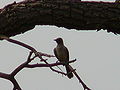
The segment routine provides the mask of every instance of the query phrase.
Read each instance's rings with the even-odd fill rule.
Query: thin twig
[[[50,55],[45,53],[40,52],[36,52],[38,51],[32,47],[31,46],[19,41],[12,39],[9,38],[5,36],[0,36],[0,39],[4,39],[8,41],[16,44],[26,48],[30,50],[37,55],[41,56],[52,57],[56,57],[54,55]]]
[[[38,52],[37,51],[37,50],[30,46],[26,44],[16,40],[11,39],[5,36],[0,36],[1,39],[4,39],[8,41],[16,44],[26,48],[30,50],[34,53],[35,53],[36,57],[37,56],[47,64],[49,64],[47,61],[42,58],[42,56],[51,57],[55,57],[53,55],[49,55],[44,53]],[[55,72],[60,73],[66,75],[66,74],[60,71],[56,70],[51,67],[50,68],[51,70]],[[16,68],[15,72],[14,70],[12,74],[14,74],[14,76],[17,72],[16,73],[17,70]],[[25,61],[25,63],[23,65],[27,63]],[[18,70],[20,70],[19,67]]]
[[[14,76],[21,70],[30,62],[31,62],[30,58],[32,54],[32,52],[30,52],[28,57],[27,61],[23,63],[14,70],[11,74],[13,76]]]
[[[30,50],[31,50],[31,51],[26,62],[23,63],[19,66],[10,74],[0,73],[0,77],[6,79],[10,80],[13,84],[14,86],[13,90],[21,90],[20,86],[19,85],[14,77],[17,73],[25,67],[29,68],[42,67],[48,67],[53,71],[59,73],[61,73],[63,75],[68,75],[66,73],[56,70],[53,68],[51,67],[61,65],[65,64],[63,63],[57,63],[49,64],[46,60],[42,58],[42,56],[51,57],[55,57],[53,55],[49,55],[44,53],[38,52],[37,51],[37,50],[30,46],[26,44],[16,40],[11,39],[5,36],[1,36],[0,34],[0,39],[4,39],[10,42],[17,44]],[[72,71],[82,85],[84,89],[84,90],[88,89],[86,90],[92,90],[86,86],[86,85],[79,76],[73,68],[69,65],[71,69],[71,73]],[[43,62],[44,60],[45,64],[34,64],[30,65],[29,63],[36,58],[37,57],[39,57]],[[32,58],[31,59],[32,54],[33,53],[36,55]],[[74,61],[67,62],[70,63],[75,61],[77,60],[72,60]]]
[[[63,75],[66,75],[66,73],[56,70],[50,66],[49,68],[53,71],[59,73]],[[46,64],[49,64],[46,60],[42,59]],[[39,56],[39,58],[40,58],[40,57]]]
[[[47,61],[42,58],[42,56],[51,57],[55,57],[53,55],[49,55],[44,53],[38,52],[37,51],[37,50],[30,46],[22,42],[15,40],[9,38],[5,36],[0,36],[0,39],[4,39],[8,41],[16,44],[26,48],[30,50],[34,53],[35,53],[35,56],[37,56],[47,64],[49,64]],[[16,68],[16,70],[11,73],[14,75],[16,75],[17,71],[22,69],[24,65],[25,65],[29,62],[24,62],[26,63],[23,63],[20,67]],[[50,68],[52,71],[66,75],[66,74],[60,71],[56,70],[51,67]]]

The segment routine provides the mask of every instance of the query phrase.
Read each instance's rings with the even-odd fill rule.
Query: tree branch
[[[41,57],[43,56],[50,57],[54,57],[55,56],[46,54],[42,53],[36,51],[38,50],[36,50],[32,47],[26,44],[16,40],[11,39],[3,35],[0,35],[0,39],[4,39],[10,42],[17,44],[26,48],[32,51],[30,52],[27,60],[27,61],[23,63],[19,66],[10,74],[0,73],[0,77],[6,79],[10,80],[13,84],[14,86],[13,90],[22,90],[14,77],[15,77],[16,74],[24,68],[27,67],[28,68],[43,67],[49,67],[52,71],[63,74],[64,75],[68,75],[66,73],[56,70],[53,68],[51,67],[61,65],[65,64],[60,62],[58,63],[49,64],[46,60]],[[92,90],[88,88],[78,75],[73,68],[69,65],[71,69],[71,72],[73,72],[79,81],[83,86],[84,90],[88,89],[86,90]],[[29,63],[37,57],[41,58],[39,59],[45,62],[45,64],[34,64],[30,65]],[[77,61],[76,60],[76,59],[74,60],[67,62],[70,63]],[[35,56],[31,58],[32,54],[33,52],[35,55]]]
[[[50,55],[45,53],[40,52],[36,52],[38,51],[32,47],[31,46],[19,41],[12,39],[11,39],[4,35],[0,35],[0,39],[3,39],[15,44],[19,45],[26,48],[30,50],[37,56],[42,57],[40,56],[52,57],[56,57],[54,55]]]
[[[60,65],[63,65],[65,63],[58,62],[57,63],[47,64],[28,64],[24,67],[30,68],[43,67],[52,67]],[[76,61],[76,59],[74,60],[68,62],[68,63],[72,63]]]
[[[15,78],[13,78],[15,77],[10,74],[2,73],[0,71],[0,78],[3,78],[9,80],[13,83],[14,87],[13,90],[22,90],[19,85]]]
[[[0,77],[5,79],[9,79],[9,77],[10,79],[9,74],[4,73],[0,72]]]
[[[120,10],[119,11],[120,4],[112,2],[113,3],[105,2],[92,2],[84,1],[78,2],[67,0],[27,0],[17,3],[15,2],[6,6],[0,10],[0,23],[2,23],[0,26],[0,34],[2,34],[8,36],[8,37],[23,33],[34,28],[36,24],[37,25],[54,25],[60,27],[64,27],[68,29],[87,30],[99,30],[103,29],[106,30],[106,28],[108,32],[118,33],[119,35],[120,31],[120,14],[119,16]]]
[[[16,68],[11,74],[13,76],[14,76],[21,70],[30,62],[32,61],[30,58],[32,54],[32,52],[30,52],[30,53],[26,62],[25,62]]]
[[[72,67],[72,66],[69,65],[69,66],[71,70],[77,78],[82,85],[84,89],[85,90],[91,90],[83,81],[77,73]]]
[[[10,80],[13,84],[14,85],[13,90],[22,90],[15,78],[11,76]]]

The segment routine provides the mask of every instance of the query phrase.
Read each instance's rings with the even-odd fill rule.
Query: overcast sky
[[[62,37],[64,40],[65,44],[68,48],[70,52],[70,58],[71,60],[76,58],[77,60],[76,62],[71,65],[75,68],[76,68],[77,72],[88,87],[89,87],[93,90],[120,90],[120,69],[119,71],[120,65],[120,54],[119,56],[120,50],[119,48],[120,44],[120,37],[119,35],[115,35],[112,33],[106,33],[108,32],[102,30],[98,32],[94,31],[78,31],[74,30],[74,29],[70,30],[63,28],[59,28],[55,26],[36,26],[34,29],[22,34],[12,37],[11,38],[21,41],[32,46],[39,51],[44,52],[49,54],[53,54],[53,48],[56,47],[56,43],[52,40],[58,37]],[[37,68],[31,69],[25,68],[16,75],[16,78],[20,85],[23,90],[83,90],[82,86],[81,85],[75,77],[73,79],[69,80],[68,78],[54,72],[47,68]],[[0,68],[0,72],[4,72],[9,73],[13,71],[16,67],[26,60],[29,53],[27,49],[4,40],[5,41],[0,41],[0,56],[1,60]],[[12,90],[13,87],[10,81],[5,80],[1,78],[0,79],[0,90]],[[0,0],[0,9],[9,3],[11,3],[15,0]],[[48,60],[56,63],[56,58],[52,58]],[[39,59],[36,59],[33,63],[39,62]]]

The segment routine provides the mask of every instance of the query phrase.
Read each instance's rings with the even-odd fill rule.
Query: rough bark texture
[[[5,8],[0,9],[0,34],[2,34],[8,36],[13,36],[18,34],[23,33],[34,28],[36,24],[37,25],[54,25],[60,27],[64,27],[69,29],[86,30],[94,30],[107,29],[108,32],[112,32],[116,34],[120,34],[120,5],[119,3],[97,2],[85,2],[64,0],[27,0],[17,3],[15,2],[11,4],[4,7]]]

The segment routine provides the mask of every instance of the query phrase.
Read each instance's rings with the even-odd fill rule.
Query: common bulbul
[[[56,48],[54,48],[54,53],[56,57],[58,60],[59,61],[63,63],[63,64],[66,68],[68,78],[70,79],[74,76],[73,75],[71,71],[70,66],[68,62],[69,62],[69,53],[68,49],[64,46],[63,39],[62,38],[58,38],[54,40],[58,43],[57,44]]]

